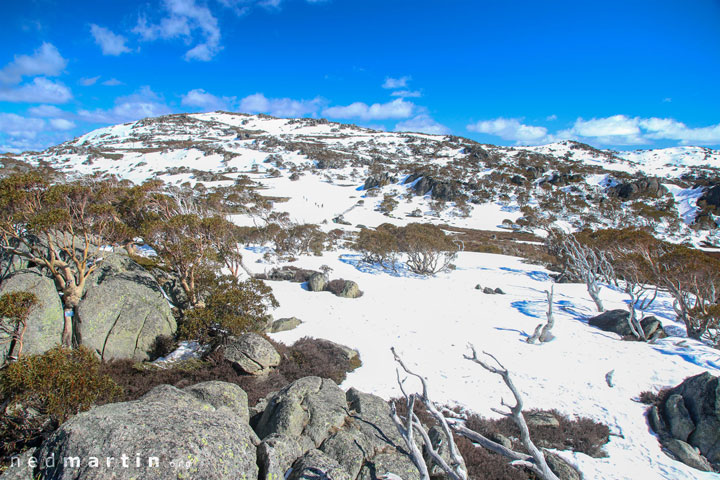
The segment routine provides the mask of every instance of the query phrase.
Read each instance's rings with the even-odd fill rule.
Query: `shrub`
[[[149,352],[149,357],[151,361],[167,355],[172,352],[177,348],[178,344],[172,336],[168,335],[160,335],[155,338],[151,346]]]
[[[38,301],[37,297],[33,293],[27,292],[12,292],[0,296],[0,343],[10,343],[8,359],[13,360],[19,358],[22,352],[24,334],[27,328],[27,318],[32,309],[37,305]]]
[[[426,275],[431,275],[444,270],[448,268],[451,262],[456,256],[458,248],[444,231],[435,225],[427,224],[412,223],[398,230],[400,251],[406,253],[408,258],[408,267],[415,273]]]
[[[279,305],[270,288],[261,280],[251,279],[241,282],[233,277],[225,277],[220,280],[206,300],[204,306],[200,306],[187,311],[178,329],[178,338],[187,340],[195,339],[203,343],[250,331],[259,331],[263,329],[266,323],[268,309]]]
[[[107,375],[101,372],[101,363],[91,351],[83,347],[74,350],[57,347],[41,355],[28,355],[9,365],[0,376],[0,395],[3,405],[7,406],[0,418],[0,458],[3,459],[27,448],[36,446],[59,425],[71,416],[85,410],[96,404],[106,403],[119,398],[122,394],[122,389]]]
[[[334,294],[334,295],[338,295],[342,292],[345,287],[346,281],[343,279],[334,279],[327,283],[325,287],[325,290],[330,292]]]

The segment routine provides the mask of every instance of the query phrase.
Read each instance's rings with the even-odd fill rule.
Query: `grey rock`
[[[292,471],[287,480],[353,480],[350,476],[335,460],[318,450],[310,450],[293,464]]]
[[[513,448],[513,444],[511,440],[509,438],[502,434],[498,433],[494,433],[489,435],[489,438],[494,441],[500,444],[506,448],[511,449]]]
[[[622,309],[616,309],[607,311],[593,317],[588,320],[589,325],[599,328],[602,330],[615,333],[621,336],[634,336],[633,332],[629,324],[630,312]],[[662,324],[654,317],[650,316],[642,319],[640,323],[647,338],[657,337],[662,329]]]
[[[0,286],[0,295],[24,291],[35,294],[39,302],[37,306],[31,310],[27,320],[27,329],[24,335],[23,355],[43,353],[61,343],[63,324],[63,307],[53,281],[49,278],[33,270],[22,270],[5,279]],[[3,343],[0,347],[0,360],[4,359],[9,353],[9,343]],[[0,336],[0,342],[5,337]]]
[[[712,463],[720,463],[720,406],[720,383],[718,377],[714,377],[709,372],[688,378],[668,393],[668,397],[677,394],[682,396],[685,406],[694,424],[695,428],[688,438],[687,443],[698,448],[702,454]]]
[[[713,471],[712,467],[706,458],[699,454],[696,449],[687,443],[676,439],[665,439],[662,444],[677,460],[691,467],[702,471],[709,472]]]
[[[289,317],[287,318],[283,318],[273,321],[270,326],[270,332],[275,333],[292,330],[296,328],[303,323],[301,320],[295,317]]]
[[[225,382],[217,381],[209,381],[196,384],[185,388],[184,391],[191,394],[200,400],[217,408],[224,407],[230,408],[237,416],[249,422],[249,418],[248,397],[245,391],[237,385]]]
[[[532,412],[523,414],[528,425],[529,426],[540,426],[559,427],[559,422],[557,418],[552,413],[548,412]]]
[[[420,474],[410,458],[406,455],[400,455],[392,453],[380,453],[376,455],[364,465],[357,480],[379,480],[379,477],[391,472],[405,480],[420,480]]]
[[[372,446],[364,435],[358,430],[352,428],[347,430],[341,430],[323,442],[320,448],[327,455],[337,461],[340,466],[353,478],[357,478],[364,464],[366,457],[370,457],[373,453]]]
[[[176,323],[170,307],[155,279],[142,267],[126,255],[118,254],[110,254],[104,259],[101,267],[88,278],[85,294],[78,307],[77,314],[81,323],[82,340],[84,345],[97,352],[103,359],[124,359],[145,360],[153,342],[160,335],[174,335],[176,328]]]
[[[480,284],[476,284],[476,286],[474,288],[477,290],[482,290],[482,286]]]
[[[663,414],[668,423],[671,435],[675,438],[685,442],[688,438],[695,428],[694,424],[686,407],[682,396],[677,394],[669,396],[663,404]]]
[[[659,198],[669,193],[669,190],[656,178],[642,178],[632,182],[622,183],[610,188],[607,192],[612,196],[617,197],[624,201],[631,200],[643,197]]]
[[[361,292],[357,283],[356,282],[347,280],[343,289],[338,295],[339,297],[346,298],[357,298],[361,296]]]
[[[295,439],[289,436],[280,434],[272,434],[263,440],[258,447],[257,453],[258,463],[260,467],[260,479],[275,480],[284,479],[287,472],[295,461],[303,454],[302,449]]]
[[[666,424],[659,411],[657,406],[653,405],[647,412],[647,417],[648,423],[652,430],[661,438],[669,435]]]
[[[560,456],[547,450],[543,450],[546,461],[551,470],[556,474],[560,480],[581,480],[581,476],[577,470]]]
[[[234,367],[252,375],[259,375],[267,373],[270,369],[279,365],[281,360],[280,356],[271,343],[260,335],[255,333],[247,333],[237,337],[230,337],[224,351],[223,355],[225,359],[232,363]]]
[[[268,404],[263,413],[256,428],[259,436],[263,439],[274,433],[286,435],[296,439],[302,448],[303,452],[319,447],[330,435],[344,423],[347,416],[347,405],[345,399],[345,394],[332,380],[315,377],[305,377],[294,382],[281,390],[268,399]]]
[[[38,459],[56,458],[55,465],[39,469],[40,477],[67,480],[80,478],[92,480],[144,478],[153,479],[201,478],[211,480],[257,477],[256,448],[260,442],[245,420],[236,414],[232,401],[226,407],[218,403],[214,406],[198,399],[194,394],[163,384],[155,388],[139,400],[100,406],[75,416],[65,423],[42,444],[37,453]],[[79,467],[66,467],[61,460],[73,457],[80,459]],[[124,455],[130,457],[125,468],[121,462]],[[102,459],[98,466],[91,463],[93,457]],[[104,459],[108,457],[115,457],[108,467]],[[157,459],[157,467],[150,464],[152,457]],[[135,463],[140,458],[140,467]]]
[[[489,287],[484,287],[483,289],[483,293],[486,294],[495,294],[495,290]]]
[[[324,290],[327,283],[327,278],[324,274],[320,273],[313,273],[310,277],[308,281],[308,287],[311,291],[315,292],[319,292]]]
[[[37,466],[37,459],[34,458],[34,450],[28,450],[17,457],[17,460],[12,460],[7,470],[2,474],[0,474],[0,480],[35,480],[34,466]]]
[[[498,288],[495,288],[494,291],[495,294],[499,294],[504,295],[505,293],[502,289]]]

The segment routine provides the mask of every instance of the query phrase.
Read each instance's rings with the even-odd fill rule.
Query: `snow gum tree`
[[[102,247],[116,244],[127,239],[130,230],[119,219],[114,204],[118,192],[117,185],[111,182],[88,179],[52,185],[36,171],[8,176],[0,181],[0,247],[7,253],[16,255],[49,272],[62,296],[65,312],[62,343],[65,347],[82,344],[81,328],[75,311],[84,293],[86,280],[98,267],[104,255]]]

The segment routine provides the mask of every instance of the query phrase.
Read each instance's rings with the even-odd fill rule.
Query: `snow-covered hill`
[[[68,174],[111,174],[137,183],[155,177],[173,185],[202,183],[207,187],[228,185],[244,175],[257,184],[260,194],[273,200],[273,211],[287,213],[291,221],[319,224],[325,230],[357,231],[359,225],[374,227],[387,222],[401,225],[416,221],[492,231],[522,230],[539,234],[549,223],[570,228],[645,225],[669,239],[717,243],[717,225],[697,222],[704,211],[697,203],[720,176],[720,151],[691,147],[632,152],[603,151],[570,141],[535,147],[497,147],[450,136],[383,132],[311,119],[287,119],[217,112],[163,117],[100,129],[43,152],[1,157],[36,164],[45,162]],[[720,352],[684,337],[683,326],[676,321],[669,297],[661,296],[647,313],[656,315],[674,335],[653,344],[621,341],[618,336],[587,326],[594,307],[581,284],[555,284],[556,340],[540,346],[523,342],[541,320],[547,306],[544,292],[552,283],[548,271],[514,257],[481,253],[460,253],[453,271],[426,278],[386,271],[361,263],[357,252],[342,250],[298,258],[292,265],[316,269],[327,264],[334,276],[357,281],[365,294],[359,299],[343,299],[327,293],[310,293],[297,283],[268,282],[281,305],[274,317],[298,316],[304,323],[294,330],[273,335],[286,343],[307,335],[330,339],[359,349],[364,364],[342,384],[390,398],[399,395],[390,347],[394,345],[410,366],[427,377],[436,401],[463,406],[488,417],[508,393],[497,378],[462,358],[469,342],[496,355],[512,372],[528,408],[557,409],[568,415],[587,416],[609,425],[612,432],[605,459],[560,451],[562,456],[578,466],[587,479],[712,479],[720,475],[696,471],[666,456],[646,424],[643,406],[635,400],[639,393],[679,384],[685,377],[706,371],[720,375]],[[614,186],[631,184],[658,176],[657,192],[626,199],[613,193]],[[257,274],[276,266],[276,260],[266,258],[263,247],[245,250],[246,264]],[[609,308],[625,308],[626,295],[608,285],[600,292]],[[251,212],[232,217],[237,223],[252,225],[264,220]],[[507,295],[484,295],[475,284],[501,288]],[[389,211],[378,211],[386,197],[399,202]],[[614,388],[607,385],[605,375],[614,369]]]

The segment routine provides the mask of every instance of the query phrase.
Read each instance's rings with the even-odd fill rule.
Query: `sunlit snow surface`
[[[545,292],[552,285],[547,271],[513,257],[461,252],[452,271],[424,279],[401,266],[393,273],[382,266],[365,264],[356,252],[345,250],[300,258],[292,265],[316,269],[325,264],[332,268],[331,277],[357,281],[365,294],[359,299],[342,299],[327,292],[311,293],[295,282],[268,282],[281,305],[273,314],[275,318],[295,316],[305,322],[294,330],[271,335],[288,344],[304,336],[322,337],[359,349],[364,365],[350,374],[342,387],[354,387],[388,398],[400,396],[390,347],[394,346],[410,367],[428,378],[432,397],[439,403],[456,404],[485,416],[495,416],[491,409],[512,398],[500,379],[463,358],[468,342],[495,355],[509,368],[528,408],[557,409],[566,414],[589,417],[609,425],[613,434],[606,450],[609,457],[597,459],[561,451],[589,479],[718,479],[720,475],[700,472],[664,456],[644,417],[645,406],[633,400],[642,392],[676,385],[688,376],[707,371],[720,376],[719,351],[683,337],[685,327],[676,323],[669,298],[660,297],[646,314],[655,314],[674,335],[652,344],[621,341],[618,336],[589,327],[586,320],[596,313],[583,284],[555,284],[555,340],[544,345],[528,345],[524,340],[544,318],[547,307]],[[522,215],[515,203],[472,205],[468,216],[460,217],[451,207],[437,211],[430,197],[407,196],[402,177],[373,196],[362,188],[365,172],[353,176],[353,167],[333,169],[332,174],[304,172],[299,181],[290,181],[288,166],[314,163],[297,151],[282,151],[281,177],[267,175],[273,164],[264,162],[272,152],[246,131],[287,141],[311,141],[370,160],[377,150],[412,160],[411,144],[416,138],[442,142],[446,137],[420,134],[387,133],[336,124],[217,113],[189,115],[187,124],[155,124],[142,121],[97,130],[70,142],[56,153],[24,156],[29,161],[49,160],[69,174],[110,173],[137,183],[156,176],[172,184],[197,183],[191,169],[226,173],[229,181],[205,182],[206,186],[227,184],[242,173],[262,185],[262,195],[281,197],[274,210],[287,212],[294,222],[319,224],[323,230],[357,230],[358,225],[374,227],[386,222],[401,225],[417,221],[499,231],[504,220],[514,221]],[[697,212],[696,201],[703,190],[676,186],[672,179],[703,166],[720,167],[719,152],[690,146],[639,152],[602,152],[562,142],[538,147],[486,147],[508,159],[523,152],[550,154],[586,165],[617,171],[664,177],[685,222],[691,222]],[[245,250],[245,264],[257,274],[276,266],[263,258],[269,249],[256,247]],[[465,155],[459,150],[439,146],[431,162],[444,166]],[[600,293],[608,309],[625,307],[626,295],[607,287]],[[397,194],[399,204],[390,218],[375,210],[385,194]],[[614,181],[607,172],[586,177],[587,184],[607,189]],[[174,361],[196,355],[198,345],[185,344],[164,361]],[[232,220],[241,225],[263,224],[259,218],[236,214]],[[507,295],[485,295],[475,285],[502,289]],[[608,387],[604,376],[613,369],[615,388]],[[574,227],[563,217],[555,224],[569,231]],[[228,158],[213,151],[213,145],[221,145]],[[339,214],[351,225],[332,223]],[[407,216],[419,210],[423,218]],[[98,148],[110,154],[95,154]]]

